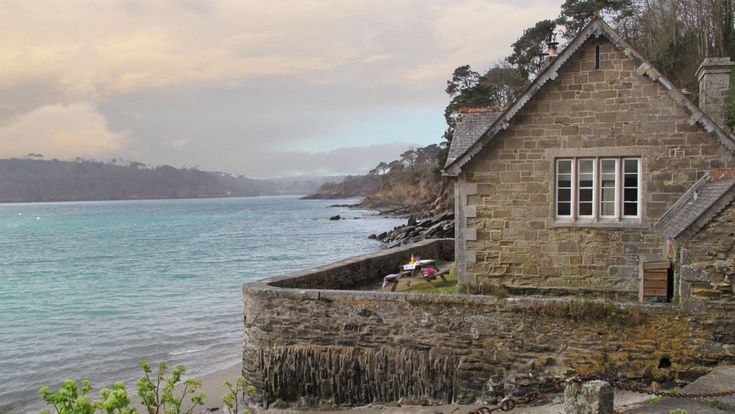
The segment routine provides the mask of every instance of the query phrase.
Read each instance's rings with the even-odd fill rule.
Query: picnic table
[[[395,291],[401,278],[409,278],[408,285],[410,289],[411,280],[410,279],[419,277],[428,282],[433,287],[437,287],[431,282],[440,276],[445,283],[447,282],[445,277],[446,271],[444,272],[440,271],[436,264],[436,260],[428,259],[423,260],[419,260],[413,263],[402,265],[398,273],[389,275],[385,277],[383,287],[385,287],[389,284],[392,284],[391,291]],[[424,272],[424,269],[431,269],[431,271]]]

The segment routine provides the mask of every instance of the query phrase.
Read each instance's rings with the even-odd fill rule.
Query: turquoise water
[[[327,207],[336,201],[299,200],[294,197],[261,197],[253,198],[17,204],[0,204],[0,412],[18,412],[38,408],[37,389],[43,385],[57,385],[66,378],[89,378],[98,387],[116,380],[134,380],[139,374],[139,359],[186,364],[191,374],[200,375],[230,366],[240,360],[242,349],[242,283],[380,249],[380,243],[366,239],[369,234],[385,231],[403,221],[375,216],[367,212]],[[330,222],[328,216],[339,214],[350,219]]]

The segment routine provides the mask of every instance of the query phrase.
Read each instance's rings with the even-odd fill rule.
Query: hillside
[[[147,168],[142,164],[134,162],[123,165],[84,160],[70,161],[25,159],[1,159],[0,164],[0,202],[78,201],[87,200],[115,200],[169,198],[186,198],[302,194],[314,191],[323,181],[316,179],[279,179],[261,180],[228,174],[162,166]]]
[[[307,196],[302,199],[339,199],[359,197],[361,198],[374,194],[380,190],[382,185],[381,180],[377,175],[359,175],[357,176],[346,176],[343,180],[335,182],[328,182],[321,185],[316,192]]]

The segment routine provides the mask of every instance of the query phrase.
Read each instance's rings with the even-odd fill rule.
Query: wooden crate
[[[671,263],[667,260],[646,258],[641,261],[640,271],[639,300],[643,302],[650,299],[657,300],[669,300],[672,296],[672,292],[669,291],[670,285],[670,275]]]

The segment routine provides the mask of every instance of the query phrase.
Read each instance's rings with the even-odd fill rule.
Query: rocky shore
[[[450,212],[445,213],[432,217],[421,219],[417,219],[416,215],[409,217],[407,224],[399,226],[390,231],[384,232],[380,234],[373,234],[368,237],[385,243],[389,248],[417,242],[422,240],[440,238],[454,238],[454,213]]]

